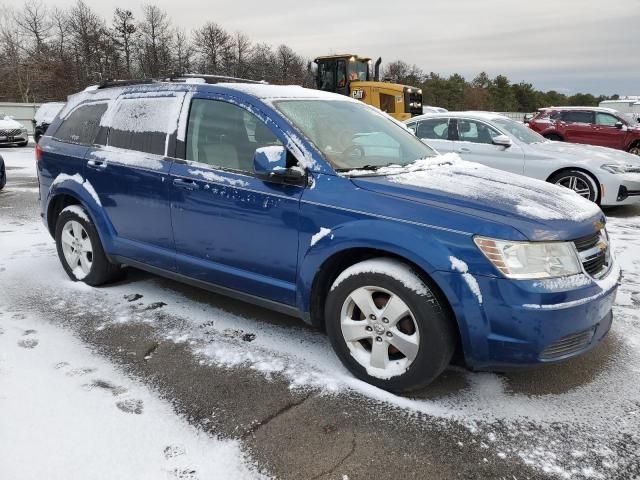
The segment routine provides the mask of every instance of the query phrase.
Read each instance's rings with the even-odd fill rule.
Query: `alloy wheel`
[[[595,201],[597,194],[592,185],[586,180],[580,177],[572,175],[568,175],[560,178],[556,181],[556,185],[559,185],[570,189],[577,193],[581,196],[591,201]]]
[[[87,276],[91,270],[93,259],[93,249],[90,238],[82,225],[78,222],[74,220],[70,220],[63,227],[61,238],[62,249],[66,261],[76,277],[76,278],[81,279]]]
[[[402,374],[408,369],[418,355],[420,339],[417,323],[408,305],[397,295],[388,290],[379,287],[365,286],[352,291],[344,301],[341,311],[341,331],[352,357],[374,377],[386,379]]]

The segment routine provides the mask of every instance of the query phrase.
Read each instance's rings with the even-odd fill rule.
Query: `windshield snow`
[[[436,152],[418,139],[407,130],[366,105],[357,102],[345,101],[284,100],[276,102],[277,109],[289,119],[316,147],[337,171],[347,171],[360,169],[373,171],[378,168],[393,165],[404,166],[421,159],[435,156]]]
[[[547,140],[544,137],[529,128],[523,124],[517,122],[506,118],[493,119],[494,124],[514,137],[524,143],[529,144],[544,142]]]

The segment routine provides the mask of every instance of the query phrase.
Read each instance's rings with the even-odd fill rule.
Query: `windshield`
[[[338,172],[356,169],[374,170],[382,166],[395,165],[403,166],[421,159],[437,155],[435,151],[419,140],[410,132],[381,113],[377,113],[373,108],[358,102],[344,101],[296,100],[283,100],[276,103],[276,108],[292,122],[316,147]]]
[[[635,126],[636,125],[640,124],[640,114],[628,113],[623,113],[622,115],[625,120],[630,124]]]
[[[348,73],[350,81],[367,81],[368,71],[368,64],[367,62],[356,60],[358,61],[350,61],[348,64]]]
[[[523,124],[506,118],[500,118],[492,120],[496,126],[500,127],[514,137],[524,143],[529,144],[545,142],[547,140],[542,136]]]

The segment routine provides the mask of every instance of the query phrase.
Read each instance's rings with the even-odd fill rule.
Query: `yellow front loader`
[[[382,110],[400,121],[404,121],[414,116],[422,114],[422,90],[414,87],[380,81],[379,76],[381,58],[377,60],[373,69],[373,76],[371,70],[371,59],[349,54],[318,57],[313,61],[317,64],[316,81],[317,88],[322,90],[350,96]]]

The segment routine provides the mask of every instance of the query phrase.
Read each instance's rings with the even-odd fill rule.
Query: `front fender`
[[[409,224],[373,218],[356,220],[332,227],[330,232],[311,245],[311,239],[316,232],[300,232],[300,256],[297,282],[298,286],[298,304],[304,312],[309,312],[311,292],[314,280],[324,264],[335,255],[357,249],[373,249],[403,258],[417,266],[434,279],[434,272],[440,270],[451,271],[450,256],[468,258],[472,256],[478,257],[478,263],[486,267],[486,262],[473,243],[471,236],[459,233],[414,226]],[[443,291],[448,290],[438,285]]]

